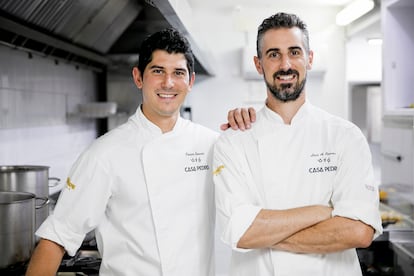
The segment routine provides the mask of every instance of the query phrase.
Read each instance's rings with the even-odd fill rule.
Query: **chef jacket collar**
[[[272,110],[266,105],[265,106],[265,114],[267,118],[268,119],[274,121],[278,124],[289,126],[292,126],[297,124],[303,120],[306,116],[311,105],[311,104],[306,101],[305,102],[299,109],[292,119],[291,123],[290,125],[286,125],[283,120],[281,116],[279,114]]]
[[[137,109],[135,116],[132,116],[132,120],[137,124],[143,127],[155,135],[159,135],[163,134],[161,129],[156,125],[154,123],[147,119],[147,117],[143,114],[141,104]],[[167,133],[173,133],[180,129],[183,125],[185,120],[179,116],[175,124],[173,129],[169,132]]]

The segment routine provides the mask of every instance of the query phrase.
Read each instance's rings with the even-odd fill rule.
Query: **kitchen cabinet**
[[[402,115],[398,116],[394,115],[385,115],[383,118],[383,122],[381,148],[381,152],[382,156],[381,161],[381,177],[382,185],[393,185],[402,192],[401,194],[406,197],[407,200],[414,204],[414,116],[406,115]]]
[[[383,0],[381,3],[381,19],[383,38],[383,92],[384,114],[414,114],[414,108],[409,108],[414,102],[414,90],[412,82],[414,78],[414,32],[411,30],[414,25],[414,1],[410,0]]]

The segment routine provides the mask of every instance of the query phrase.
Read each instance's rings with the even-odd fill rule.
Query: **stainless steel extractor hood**
[[[196,60],[196,72],[200,74],[212,75],[211,70],[197,46],[167,0],[71,0],[39,0],[35,1],[25,0],[1,0],[0,5],[0,43],[7,46],[81,65],[85,65],[96,69],[103,68],[120,71],[126,70],[130,73],[130,68],[136,61],[138,48],[142,40],[151,33],[166,27],[174,27],[186,34],[192,44]]]

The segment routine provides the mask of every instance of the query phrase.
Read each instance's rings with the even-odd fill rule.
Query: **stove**
[[[28,262],[23,262],[25,263],[18,263],[3,269],[0,269],[0,275],[9,276],[24,276],[24,274],[26,270]]]

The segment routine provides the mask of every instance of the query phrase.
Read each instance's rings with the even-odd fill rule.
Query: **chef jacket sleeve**
[[[66,183],[66,187],[62,189],[61,193],[54,211],[37,230],[36,235],[46,239],[51,240],[63,246],[70,256],[74,256],[81,245],[87,233],[96,228],[104,214],[108,200],[110,195],[111,179],[102,159],[94,155],[88,150],[76,161],[72,168]]]
[[[340,216],[361,221],[371,226],[375,229],[374,239],[382,233],[382,229],[381,218],[379,210],[379,196],[378,187],[374,180],[371,156],[370,150],[367,142],[363,134],[357,127],[353,126],[352,128],[347,130],[342,136],[343,142],[338,164],[338,170],[335,179],[332,198],[332,202],[334,209],[332,213],[333,216]]]
[[[237,245],[240,239],[250,226],[261,209],[258,199],[255,186],[248,174],[247,166],[245,161],[246,157],[242,155],[242,150],[236,148],[236,146],[226,137],[221,136],[217,142],[214,149],[213,169],[215,188],[215,200],[216,204],[218,225],[222,229],[221,238],[224,243],[228,245],[234,250],[242,252],[250,251],[252,249],[246,249],[238,248]]]

